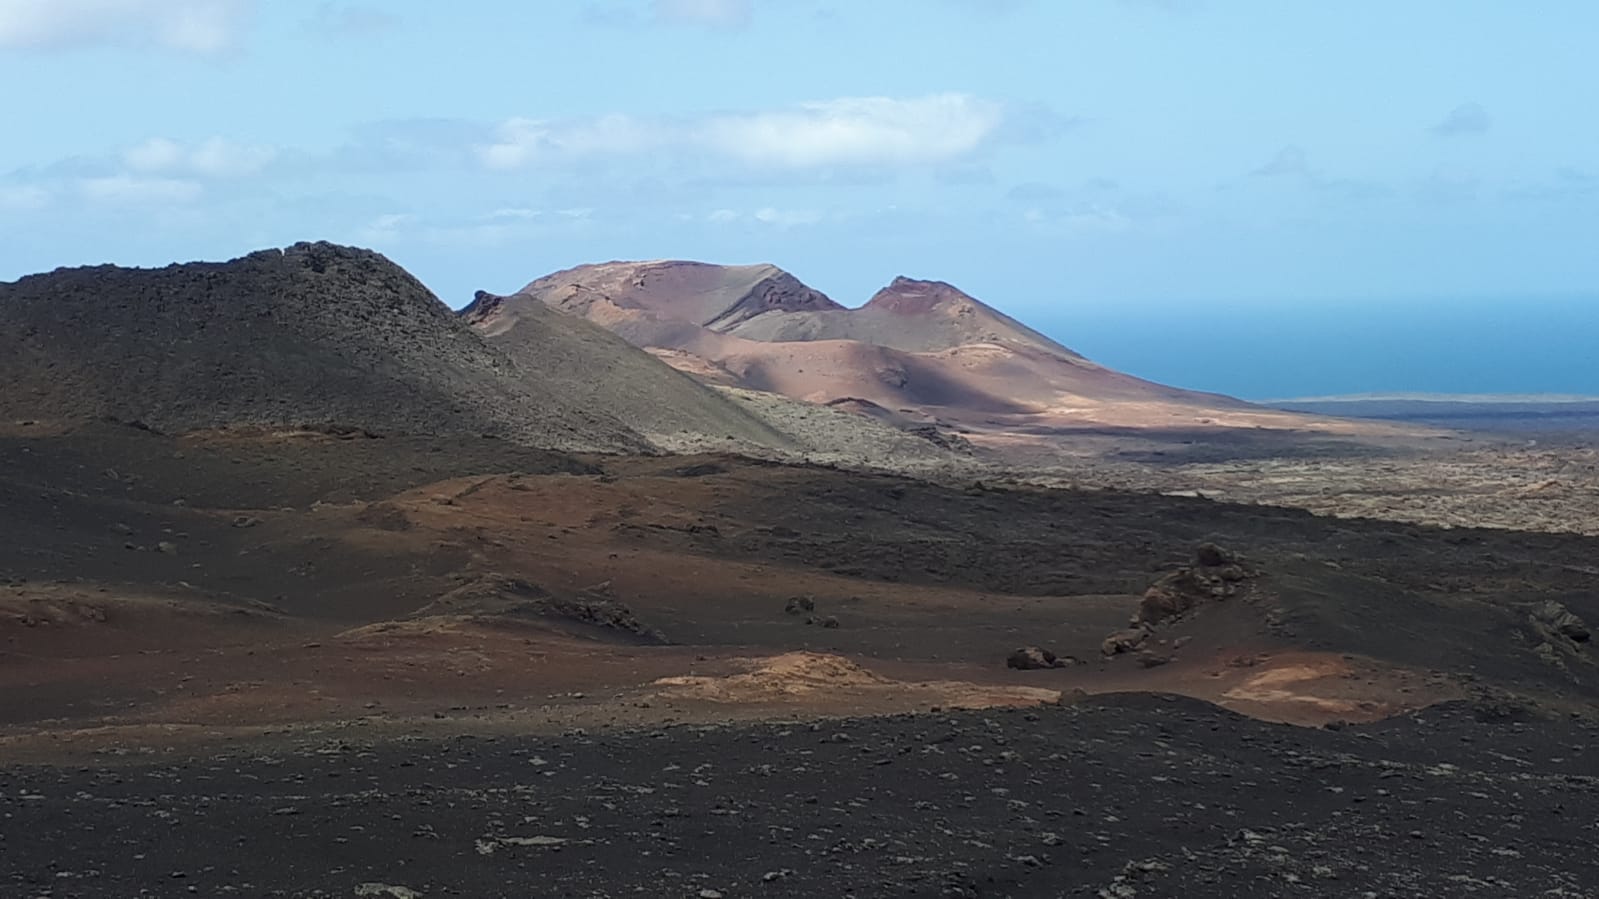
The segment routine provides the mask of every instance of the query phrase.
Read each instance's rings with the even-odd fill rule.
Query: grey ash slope
[[[793,440],[723,395],[703,385],[609,331],[577,316],[566,315],[527,295],[499,296],[480,291],[460,315],[490,346],[501,350],[542,384],[589,409],[601,409],[623,421],[667,449],[701,449],[721,445],[729,449],[794,449]]]
[[[614,415],[553,391],[504,352],[484,341],[411,275],[378,253],[323,243],[301,243],[284,250],[259,251],[229,262],[177,264],[154,270],[108,266],[62,269],[0,286],[0,419],[81,420],[110,417],[173,432],[229,426],[333,426],[389,433],[493,435],[536,446],[575,451],[648,451],[650,443]]]

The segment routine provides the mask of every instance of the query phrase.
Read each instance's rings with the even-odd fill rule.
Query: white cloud
[[[1131,219],[1120,210],[1100,204],[1091,204],[1063,215],[1060,219],[1061,223],[1074,230],[1108,232],[1120,232],[1128,230],[1132,225]]]
[[[185,145],[167,138],[155,137],[127,149],[122,154],[123,162],[130,170],[142,173],[180,174],[212,178],[242,177],[258,173],[276,158],[277,150],[271,147],[235,143],[220,137],[212,137],[193,145]]]
[[[361,243],[382,243],[391,242],[421,222],[420,218],[414,214],[402,213],[394,213],[377,216],[359,231]]]
[[[1267,162],[1254,170],[1250,174],[1259,177],[1275,177],[1282,176],[1305,177],[1311,175],[1307,155],[1301,147],[1289,145],[1282,148]]]
[[[203,189],[199,183],[191,180],[171,178],[149,178],[120,174],[112,176],[82,179],[78,183],[79,190],[88,201],[110,205],[149,205],[182,204],[192,202],[201,196]]]
[[[0,47],[43,50],[73,48],[100,45],[152,45],[176,51],[208,55],[220,53],[234,47],[250,8],[251,0],[0,0]]]
[[[760,223],[784,228],[798,226],[816,224],[822,220],[821,213],[810,210],[784,210],[768,207],[757,210],[752,217]]]
[[[402,24],[399,16],[372,5],[352,4],[339,4],[323,1],[305,25],[308,30],[328,38],[347,38],[370,37],[394,30]]]
[[[506,170],[560,160],[639,153],[666,142],[669,138],[660,128],[627,116],[609,115],[592,119],[558,123],[526,118],[511,118],[497,128],[495,142],[478,148],[479,159],[488,168]]]
[[[715,114],[688,120],[650,120],[620,115],[561,122],[513,117],[498,127],[493,141],[476,147],[479,162],[490,169],[507,170],[608,157],[623,157],[670,150],[767,168],[808,169],[838,166],[910,166],[942,164],[967,157],[994,140],[1006,116],[1002,105],[966,94],[950,93],[905,99],[882,97],[845,98],[807,103],[787,109],[737,114]]]
[[[803,104],[794,110],[716,117],[707,124],[707,141],[712,149],[747,162],[791,168],[837,165],[896,165],[946,162],[969,154],[990,138],[1004,119],[1000,105],[965,94],[952,93],[909,99],[879,97],[847,98]]]
[[[128,167],[137,171],[163,171],[178,167],[182,164],[185,154],[183,149],[177,142],[163,138],[152,138],[128,148],[123,154],[123,161]]]
[[[748,25],[752,17],[752,0],[653,0],[652,6],[656,20],[661,22],[699,25],[720,28],[740,28]]]
[[[1022,220],[1031,225],[1056,227],[1075,232],[1116,233],[1128,231],[1134,227],[1134,220],[1121,209],[1103,203],[1082,203],[1054,209],[1031,206],[1021,212]]]
[[[507,207],[493,210],[489,215],[490,220],[533,220],[543,215],[539,210],[521,207]]]
[[[718,208],[703,216],[704,221],[717,225],[725,225],[755,223],[777,228],[787,228],[817,224],[823,221],[826,216],[820,211],[804,209],[785,209],[767,206],[747,213],[728,208]],[[689,215],[679,217],[685,220],[693,220],[696,216]]]
[[[1485,108],[1476,103],[1466,103],[1454,108],[1441,120],[1429,129],[1436,136],[1451,137],[1486,133],[1491,127],[1491,120]]]
[[[45,208],[52,202],[52,194],[42,187],[31,185],[8,186],[0,185],[0,210],[15,211],[34,211]]]
[[[402,244],[447,247],[496,248],[529,243],[554,234],[569,233],[589,227],[593,210],[585,208],[557,210],[551,216],[537,210],[521,208],[504,208],[471,217],[437,219],[410,213],[395,213],[380,215],[355,231],[354,240],[359,243],[382,247]]]

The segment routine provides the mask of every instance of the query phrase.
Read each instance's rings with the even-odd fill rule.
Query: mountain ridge
[[[467,434],[500,437],[550,449],[616,452],[654,452],[651,443],[615,416],[556,396],[520,363],[482,340],[416,278],[377,252],[322,242],[301,242],[286,248],[259,250],[225,262],[176,263],[156,269],[106,265],[59,269],[0,285],[0,382],[0,419],[78,421],[112,417],[172,433],[241,426],[350,429],[378,434]]]
[[[519,292],[560,310],[588,318],[708,382],[772,392],[816,404],[857,397],[887,409],[981,430],[1039,435],[1102,427],[1152,427],[1175,429],[1233,427],[1306,428],[1312,420],[1220,395],[1167,386],[1109,369],[946,282],[898,276],[857,308],[842,305],[772,264],[720,266],[695,261],[656,260],[577,266],[536,279]]]

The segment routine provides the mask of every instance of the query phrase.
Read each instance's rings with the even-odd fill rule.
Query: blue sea
[[[1077,310],[1070,316],[1024,313],[1033,326],[1075,350],[1107,366],[1162,383],[1256,399],[1374,393],[1571,394],[1599,396],[1599,295],[1580,298],[1283,302],[1271,304],[1222,302],[1163,304],[1159,307]]]

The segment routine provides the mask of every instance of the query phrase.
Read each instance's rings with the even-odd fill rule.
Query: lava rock
[[[1034,646],[1028,646],[1013,651],[1007,658],[1006,663],[1008,668],[1020,670],[1031,670],[1061,668],[1069,663],[1059,658],[1054,652]]]

